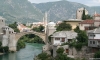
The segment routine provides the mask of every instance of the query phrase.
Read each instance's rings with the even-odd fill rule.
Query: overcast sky
[[[100,6],[100,0],[66,0],[69,1],[76,2],[84,4],[90,6]],[[56,1],[60,1],[58,0],[29,0],[30,2],[35,3],[40,3],[49,2]]]

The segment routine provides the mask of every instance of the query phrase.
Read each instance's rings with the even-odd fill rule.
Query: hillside
[[[91,7],[87,6],[79,3],[66,1],[58,1],[54,2],[40,3],[39,4],[31,3],[27,0],[0,0],[0,16],[1,16],[6,19],[6,22],[9,23],[15,22],[15,21],[24,23],[28,22],[41,21],[42,21],[44,13],[47,12],[48,12],[48,19],[49,21],[53,21],[66,20],[71,18],[71,19],[76,17],[76,10],[79,8],[84,7],[88,10],[91,15],[93,15],[93,14],[96,10],[99,14],[100,12],[100,6],[95,7],[97,6]]]
[[[62,20],[71,19],[69,18],[73,19],[71,18],[76,18],[76,10],[79,8],[84,7],[88,10],[91,15],[93,15],[93,14],[95,10],[99,13],[100,13],[99,9],[100,11],[100,8],[96,7],[90,7],[79,3],[66,1],[58,1],[56,2],[49,2],[45,3],[35,4],[33,2],[33,6],[34,5],[44,13],[46,11],[47,11],[49,16],[48,17],[49,20],[54,21]]]
[[[39,9],[38,9],[34,6],[27,0],[0,0],[0,16],[1,16],[6,19],[6,22],[9,23],[17,21],[21,22],[34,21],[40,21],[43,17],[43,15]]]

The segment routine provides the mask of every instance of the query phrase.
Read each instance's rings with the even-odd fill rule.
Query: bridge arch
[[[45,33],[41,33],[33,31],[31,32],[26,32],[16,33],[15,35],[15,39],[17,43],[19,39],[23,36],[27,34],[33,34],[39,36],[41,38],[43,38],[41,39],[45,42],[43,43],[46,43],[46,37]]]

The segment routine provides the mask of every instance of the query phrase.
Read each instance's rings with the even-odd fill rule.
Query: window
[[[94,34],[90,34],[90,36],[95,37],[95,35]]]
[[[60,38],[55,38],[55,40],[60,40]]]
[[[68,49],[66,49],[66,53],[68,53]]]
[[[62,38],[61,42],[65,42],[65,38]]]
[[[92,41],[90,41],[90,44],[92,44]]]
[[[93,41],[93,44],[95,44],[95,41]]]

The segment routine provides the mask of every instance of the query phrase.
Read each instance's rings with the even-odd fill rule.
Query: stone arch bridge
[[[38,36],[43,39],[44,43],[46,43],[46,34],[45,33],[41,33],[33,31],[29,31],[31,32],[24,32],[16,33],[15,36],[15,40],[17,40],[17,41],[23,36],[27,34],[33,34]]]

